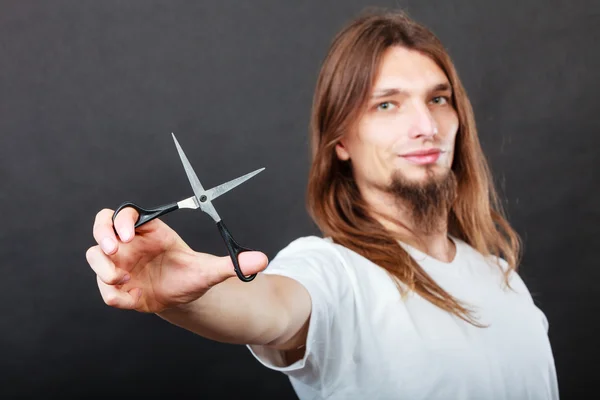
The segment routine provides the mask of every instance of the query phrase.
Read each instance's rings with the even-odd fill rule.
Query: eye
[[[392,109],[394,106],[394,104],[388,101],[387,102],[383,102],[378,104],[377,106],[377,110],[384,111],[386,111]]]
[[[430,101],[433,103],[439,105],[448,104],[450,101],[449,97],[445,96],[436,96]]]

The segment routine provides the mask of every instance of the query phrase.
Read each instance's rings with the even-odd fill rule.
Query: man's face
[[[458,128],[458,116],[451,102],[452,94],[449,82],[445,74],[432,59],[419,52],[396,46],[388,49],[384,54],[367,107],[361,116],[355,131],[344,136],[336,147],[337,156],[342,160],[351,160],[355,179],[361,190],[386,189],[396,181],[419,187],[441,180],[448,175],[453,160],[455,140]]]

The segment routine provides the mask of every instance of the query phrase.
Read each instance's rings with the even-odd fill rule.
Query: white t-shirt
[[[513,273],[510,282],[516,293],[502,287],[502,273],[492,257],[484,257],[465,242],[452,237],[457,251],[453,262],[445,263],[435,259],[406,244],[400,243],[432,278],[444,289],[457,298],[475,307],[479,322],[490,325],[486,328],[477,328],[435,306],[413,292],[403,301],[396,286],[384,270],[362,256],[325,238],[310,236],[295,240],[277,254],[263,273],[284,275],[293,278],[306,287],[313,301],[304,358],[286,367],[280,351],[262,346],[248,346],[251,352],[263,365],[286,374],[300,399],[369,399],[425,399],[522,400],[559,398],[554,360],[548,337],[548,322],[542,311],[535,305],[529,292],[517,273]]]

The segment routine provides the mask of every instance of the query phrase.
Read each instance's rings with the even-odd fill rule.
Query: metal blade
[[[197,201],[201,209],[212,217],[215,222],[219,222],[221,220],[216,210],[206,195],[205,191],[198,178],[190,163],[178,142],[174,134],[172,132],[172,136],[189,181]]]
[[[172,136],[187,176],[194,193],[198,199],[203,195],[205,191],[197,176],[185,154],[178,142],[174,134],[172,132]]]
[[[206,192],[206,195],[211,201],[223,194],[238,186],[256,175],[264,170],[266,168],[261,168],[245,175],[234,179],[211,189]]]

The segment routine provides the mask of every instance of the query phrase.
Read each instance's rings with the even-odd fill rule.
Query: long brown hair
[[[387,271],[395,281],[403,296],[410,289],[430,302],[468,322],[480,327],[469,307],[442,289],[398,243],[399,237],[387,230],[371,216],[353,178],[350,165],[338,159],[335,152],[335,146],[343,135],[351,131],[361,116],[371,92],[382,55],[390,46],[399,46],[418,51],[430,57],[445,73],[453,89],[453,103],[459,118],[459,124],[452,167],[458,181],[457,196],[449,211],[448,220],[448,233],[466,242],[483,255],[493,255],[503,258],[509,264],[504,273],[504,282],[508,287],[508,275],[517,268],[520,257],[521,240],[505,219],[488,165],[478,139],[472,107],[450,57],[437,37],[429,30],[400,11],[369,10],[342,29],[334,39],[320,71],[314,96],[311,120],[311,142],[312,158],[307,195],[308,211],[323,235],[363,256]]]

